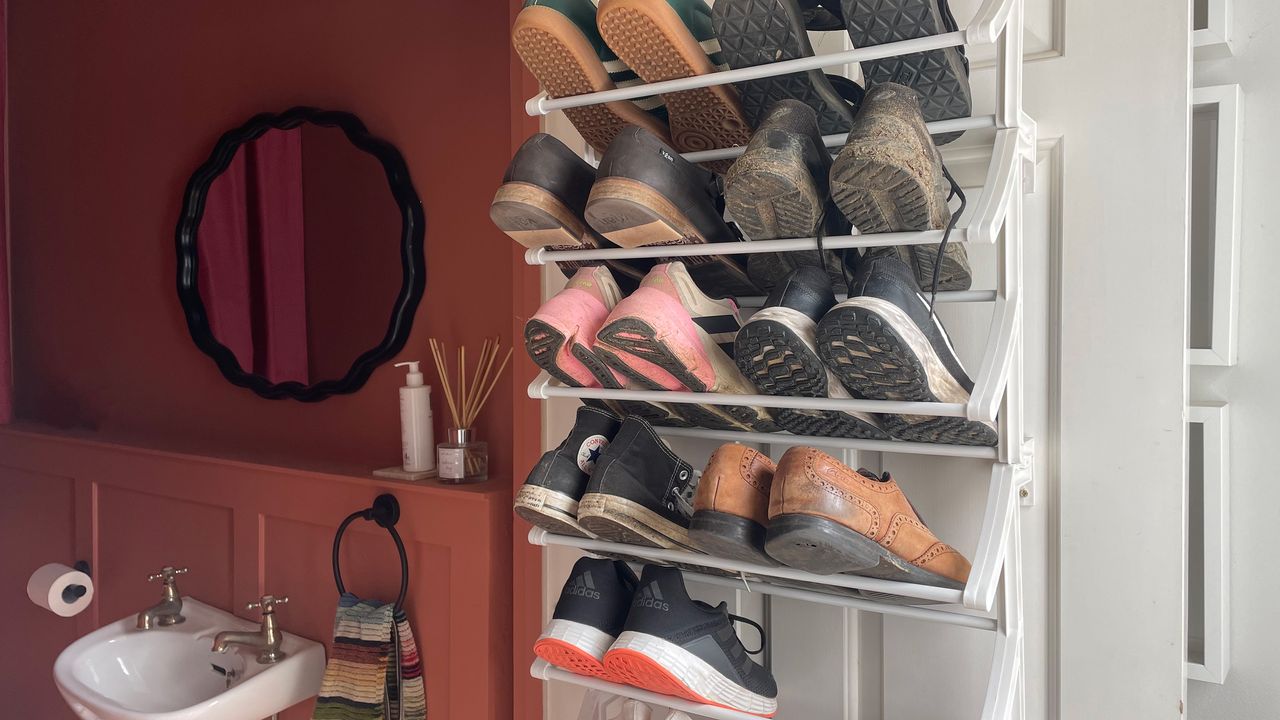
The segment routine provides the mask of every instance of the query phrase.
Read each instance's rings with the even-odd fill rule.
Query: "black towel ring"
[[[380,526],[387,529],[395,544],[399,555],[401,570],[401,590],[394,606],[397,611],[402,610],[408,587],[408,565],[406,551],[400,536],[395,528],[400,516],[399,503],[393,494],[382,494],[377,497],[371,507],[352,513],[340,525],[335,536],[332,553],[332,561],[335,583],[340,594],[344,594],[346,590],[341,577],[339,562],[339,550],[343,535],[349,525],[357,518],[375,522]]]

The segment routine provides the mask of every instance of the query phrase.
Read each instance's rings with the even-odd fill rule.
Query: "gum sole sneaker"
[[[971,565],[960,553],[943,543],[924,524],[901,489],[887,473],[878,478],[866,471],[853,471],[834,458],[813,448],[797,447],[786,451],[774,475],[765,548],[770,556],[791,567],[822,575],[848,573],[894,581],[961,589],[967,581]]]
[[[737,336],[734,357],[744,375],[763,393],[777,396],[850,398],[849,394],[822,361],[816,346],[817,322],[836,304],[826,272],[812,267],[803,267],[793,273],[772,292],[762,309],[752,316]],[[777,423],[793,434],[890,440],[874,415],[854,412],[780,409],[775,411]]]
[[[689,598],[680,570],[649,565],[644,569],[623,631],[605,657],[605,669],[615,680],[657,693],[764,717],[772,717],[777,711],[777,685],[769,671],[754,662],[738,637],[732,622],[746,620],[730,615],[724,602],[715,607]]]
[[[723,63],[712,27],[710,9],[700,0],[600,0],[597,21],[601,35],[622,60],[648,83],[707,74],[717,71]],[[728,85],[663,94],[667,106],[672,140],[680,153],[745,145],[750,139],[751,126],[741,107],[737,90]],[[723,173],[730,164],[728,160],[706,164],[708,168]]]
[[[895,257],[879,257],[864,261],[851,290],[856,295],[832,308],[818,325],[817,339],[819,355],[845,385],[864,397],[883,400],[960,403],[967,403],[974,385],[964,370],[941,323],[930,312],[909,268]],[[885,425],[896,437],[924,442],[971,445],[994,445],[999,441],[995,427],[987,423],[951,417],[884,416]]]
[[[634,81],[635,75],[617,58],[600,37],[595,22],[595,5],[589,0],[527,0],[524,8],[517,17],[512,33],[514,47],[524,63],[550,97],[559,98],[613,89],[620,83]],[[599,153],[603,153],[619,131],[630,125],[642,127],[660,136],[666,137],[665,110],[658,98],[644,98],[633,101],[620,101],[564,110],[565,114],[588,143]]]
[[[730,358],[732,343],[741,320],[734,301],[712,299],[702,292],[680,261],[655,267],[636,292],[619,303],[597,335],[594,351],[616,370],[656,389],[715,393],[752,394],[757,393]],[[756,406],[698,405],[680,403],[673,409],[695,424],[714,429],[773,431],[778,429],[767,411]]]
[[[583,557],[576,562],[557,602],[552,618],[534,645],[534,653],[551,664],[581,675],[608,678],[602,659],[624,627],[638,582],[634,573],[627,564],[619,561]]]
[[[597,377],[583,360],[596,361],[589,351],[596,333],[606,320],[609,313],[621,299],[621,292],[608,269],[601,267],[581,268],[562,290],[541,306],[524,327],[525,347],[531,359],[551,376],[570,387],[601,387]]]
[[[733,70],[815,55],[807,34],[804,13],[796,0],[718,0],[712,7],[713,26],[726,62]],[[792,98],[816,110],[821,135],[847,132],[852,125],[854,112],[848,101],[840,95],[820,69],[804,72],[737,83],[743,109],[749,122],[758,129],[775,102]]]
[[[526,521],[554,533],[580,537],[592,537],[577,522],[578,507],[597,462],[621,426],[622,419],[607,410],[584,406],[578,408],[574,426],[559,446],[541,457],[518,492],[514,504],[514,512]]]
[[[627,418],[595,466],[578,507],[578,522],[588,531],[608,541],[651,547],[694,550],[687,533],[699,477],[690,465],[672,452],[646,421],[633,416]]]
[[[944,176],[941,157],[926,130],[915,93],[902,85],[887,84],[873,87],[868,93],[845,144],[830,168],[831,198],[849,221],[863,234],[945,229],[952,218],[947,202],[948,184]],[[946,247],[938,290],[967,290],[973,280],[963,244],[951,243]],[[938,255],[937,249],[928,245],[882,251],[911,257],[918,284],[929,286]]]
[[[942,49],[861,63],[868,86],[889,83],[898,83],[910,86],[920,96],[926,122],[967,117],[971,114],[972,99],[967,61],[959,47]],[[854,46],[860,48],[945,33],[958,29],[945,0],[843,0],[842,7],[847,29]],[[952,133],[938,138],[940,143],[951,142],[963,133]]]
[[[690,537],[700,550],[715,556],[768,566],[778,565],[764,550],[770,489],[775,466],[767,456],[757,450],[736,443],[724,444],[713,453],[700,480],[694,503],[694,512],[690,527]]]

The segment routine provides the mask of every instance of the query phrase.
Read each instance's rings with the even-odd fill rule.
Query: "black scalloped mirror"
[[[403,348],[425,287],[424,212],[401,153],[392,144],[371,135],[359,119],[348,113],[297,107],[280,114],[261,114],[221,136],[211,155],[189,179],[177,231],[178,293],[192,338],[229,381],[266,397],[315,401],[360,389],[375,368]]]

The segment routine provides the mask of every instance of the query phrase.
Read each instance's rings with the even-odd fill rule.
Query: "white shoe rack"
[[[561,397],[727,405],[959,417],[996,424],[999,440],[996,448],[685,428],[655,428],[664,436],[786,446],[803,445],[849,450],[983,459],[992,461],[988,498],[969,580],[963,589],[946,589],[850,575],[820,576],[783,567],[768,567],[689,552],[642,547],[557,535],[536,527],[528,537],[534,545],[573,547],[587,552],[623,555],[651,562],[708,568],[712,573],[686,572],[686,576],[704,582],[796,599],[994,632],[996,639],[982,714],[983,720],[1012,720],[1024,717],[1024,647],[1019,506],[1032,503],[1033,444],[1023,433],[1023,194],[1033,189],[1036,142],[1036,125],[1022,110],[1022,57],[1023,0],[984,0],[967,28],[930,37],[558,99],[541,94],[526,102],[527,113],[536,116],[564,109],[837,66],[955,46],[996,45],[996,113],[928,124],[934,134],[964,130],[994,130],[991,160],[982,189],[949,241],[997,246],[996,289],[937,294],[940,302],[989,303],[993,306],[988,339],[968,403],[910,402],[565,387],[543,372],[527,388],[534,399]],[[528,250],[525,262],[539,266],[560,261],[735,255],[817,249],[815,237],[747,242],[566,251]],[[562,681],[718,720],[746,720],[757,716],[688,702],[569,673],[538,660],[530,670],[535,678]],[[824,237],[821,245],[829,250],[940,243],[942,230]],[[734,158],[745,150],[739,147],[684,154],[685,159],[696,162]],[[844,135],[825,136],[827,147],[840,148]],[[742,307],[759,307],[763,298],[739,298]],[[789,586],[798,580],[813,589]]]

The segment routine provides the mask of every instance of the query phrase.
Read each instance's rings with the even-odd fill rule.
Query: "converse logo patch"
[[[564,587],[563,594],[569,596],[583,597],[590,599],[600,599],[601,594],[595,587],[591,571],[586,572],[572,579],[572,581]]]
[[[640,607],[649,608],[665,612],[670,611],[670,604],[664,600],[659,585],[656,581],[650,584],[636,593],[633,603],[633,607]]]
[[[591,475],[600,456],[609,443],[609,439],[602,435],[597,434],[587,438],[581,443],[577,455],[577,465],[584,474]]]

